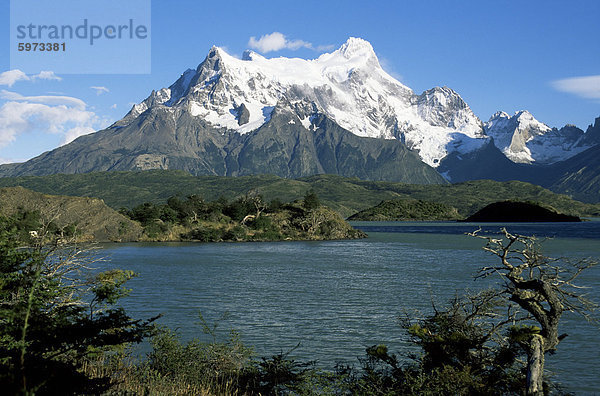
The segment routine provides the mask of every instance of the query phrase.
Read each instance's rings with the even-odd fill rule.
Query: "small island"
[[[259,194],[249,193],[232,201],[222,198],[212,201],[207,201],[196,195],[191,195],[183,199],[176,196],[169,198],[166,204],[156,204],[149,202],[137,206],[130,210],[122,209],[120,213],[142,225],[144,232],[142,240],[163,242],[170,241],[223,242],[302,240],[330,240],[366,238],[365,233],[352,227],[336,212],[322,205],[316,193],[308,191],[302,200],[284,203],[276,199],[267,203]]]
[[[492,203],[486,206],[464,220],[466,222],[579,222],[582,220],[578,217],[559,213],[551,209],[539,205],[535,203],[514,201],[504,201]]]
[[[260,194],[250,193],[232,200],[221,198],[210,202],[195,194],[185,197],[173,196],[164,203],[147,202],[129,209],[124,207],[118,212],[107,206],[100,198],[74,197],[43,194],[20,187],[0,188],[0,221],[10,220],[22,240],[27,241],[32,234],[41,239],[40,229],[46,236],[76,243],[95,242],[130,242],[145,241],[168,242],[183,241],[206,242],[279,241],[304,240],[333,240],[366,238],[365,233],[352,227],[336,212],[320,203],[318,196],[311,190],[303,198],[286,204],[276,199],[266,203]]]

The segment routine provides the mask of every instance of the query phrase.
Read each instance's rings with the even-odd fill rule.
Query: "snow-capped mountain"
[[[197,175],[239,175],[270,174],[294,178],[326,173],[366,179],[428,184],[464,181],[473,179],[522,180],[548,186],[559,185],[571,193],[582,185],[588,197],[596,184],[599,166],[588,166],[591,159],[596,158],[600,144],[600,117],[586,132],[569,125],[560,129],[552,128],[538,121],[529,112],[521,111],[512,116],[499,111],[484,125],[458,93],[447,87],[435,87],[418,95],[383,70],[371,45],[362,39],[351,38],[337,50],[312,60],[281,58],[268,59],[252,51],[246,51],[240,60],[213,46],[197,68],[187,70],[169,87],[154,91],[123,118],[104,130],[78,138],[72,142],[23,163],[0,165],[0,176],[14,176],[125,170],[178,169]]]
[[[351,38],[336,51],[324,54],[313,60],[282,58],[267,59],[253,51],[246,51],[241,60],[231,56],[220,48],[214,46],[196,70],[189,69],[170,87],[155,91],[145,100],[134,107],[121,123],[129,122],[153,106],[164,106],[174,111],[184,111],[215,126],[243,134],[256,130],[267,122],[274,107],[281,101],[292,103],[299,101],[312,101],[321,112],[344,128],[358,136],[402,140],[408,147],[417,151],[424,162],[435,167],[451,151],[469,152],[482,146],[486,141],[482,123],[458,94],[449,88],[434,88],[418,95],[383,70],[370,43],[358,38]],[[301,119],[305,128],[310,128],[310,119]]]
[[[572,125],[568,125],[560,129],[550,127],[536,120],[532,114],[527,111],[520,111],[511,116],[504,112],[497,112],[484,125],[485,133],[494,139],[494,144],[512,161],[518,163],[528,163],[549,164],[569,158],[591,147],[591,145],[583,140],[584,132]]]

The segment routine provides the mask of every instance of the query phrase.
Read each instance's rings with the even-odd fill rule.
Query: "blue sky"
[[[557,128],[570,122],[584,129],[600,115],[600,32],[597,21],[600,14],[600,2],[595,0],[551,1],[383,1],[372,3],[357,1],[247,2],[152,1],[151,42],[151,74],[80,74],[40,73],[53,71],[41,64],[38,71],[21,74],[11,68],[9,57],[10,48],[9,1],[3,0],[0,6],[0,54],[0,140],[0,161],[25,160],[58,146],[74,136],[105,127],[125,115],[133,103],[142,101],[152,90],[171,85],[186,68],[195,68],[205,57],[212,45],[222,46],[232,55],[239,55],[250,46],[250,39],[279,32],[291,43],[310,44],[310,48],[284,49],[262,53],[268,57],[281,56],[315,58],[327,48],[337,49],[350,36],[361,37],[371,42],[384,68],[418,93],[437,85],[446,85],[457,91],[484,122],[499,109],[511,113],[523,109],[528,110],[539,120]]]

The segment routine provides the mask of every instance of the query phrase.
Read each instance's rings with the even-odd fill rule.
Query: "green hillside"
[[[38,229],[38,223],[48,224],[53,222],[55,229],[70,229],[77,242],[84,242],[134,241],[140,239],[142,235],[142,227],[138,224],[107,206],[101,199],[91,198],[51,195],[44,194],[19,187],[10,187],[8,188],[0,188],[0,216],[33,216],[35,219],[30,230],[34,231]]]
[[[199,195],[210,201],[222,196],[231,199],[251,192],[262,194],[266,201],[277,199],[287,202],[302,198],[311,188],[317,193],[323,204],[337,211],[346,218],[357,212],[376,205],[385,200],[398,199],[414,199],[435,202],[456,208],[461,217],[467,217],[490,203],[505,200],[515,200],[537,202],[554,208],[561,213],[583,216],[600,216],[600,204],[585,204],[535,185],[519,181],[501,182],[482,180],[449,185],[417,185],[393,182],[368,181],[331,175],[319,175],[296,179],[287,179],[269,175],[233,177],[211,176],[194,176],[182,171],[153,170],[134,172],[106,172],[66,175],[32,176],[0,179],[0,186],[21,186],[40,192],[50,194],[95,197],[103,199],[106,204],[115,209],[123,207],[131,208],[145,202],[164,203],[170,196],[179,195],[183,197],[193,194]]]
[[[383,201],[378,205],[361,211],[349,217],[348,220],[355,221],[435,221],[456,220],[461,219],[456,208],[447,205],[434,202],[412,199],[395,199],[393,200]]]

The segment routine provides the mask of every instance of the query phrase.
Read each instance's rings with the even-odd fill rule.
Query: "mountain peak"
[[[223,52],[223,50],[219,47],[213,45],[209,51],[207,58],[221,57],[221,52]]]
[[[500,129],[505,129],[505,133],[509,130],[519,129],[523,130],[532,127],[543,132],[549,131],[551,128],[540,122],[527,110],[519,110],[512,116],[503,111],[496,112],[489,120],[486,124],[487,130],[496,130],[496,132]]]
[[[583,131],[577,128],[567,126],[560,129],[552,128],[537,120],[528,110],[519,110],[512,117],[504,112],[498,112],[492,116],[488,122],[484,124],[486,134],[494,139],[494,144],[512,161],[518,163],[530,163],[549,164],[563,160],[587,148],[592,144],[582,139]]]
[[[492,122],[499,119],[509,119],[510,117],[511,116],[507,113],[503,111],[498,111],[492,115],[488,121],[488,123]]]
[[[521,110],[515,112],[513,116],[511,116],[507,113],[503,111],[499,111],[492,115],[487,123],[491,127],[492,124],[500,125],[497,123],[500,122],[504,125],[509,122],[513,125],[514,128],[518,127],[525,128],[533,125],[538,128],[542,130],[550,130],[551,128],[544,124],[540,122],[527,110]]]
[[[519,120],[535,120],[534,116],[527,110],[520,110],[515,113],[515,117]]]
[[[515,113],[513,117],[519,125],[519,129],[527,129],[532,128],[538,130],[542,133],[544,133],[551,130],[551,128],[545,124],[537,120],[528,110],[522,110]]]
[[[367,41],[363,39],[354,37],[350,37],[339,49],[339,53],[347,59],[351,59],[356,57],[360,57],[369,58],[376,57],[374,50],[371,44]]]
[[[265,59],[265,57],[258,53],[252,50],[245,50],[242,55],[242,60],[245,61],[252,61]]]

